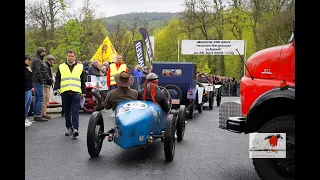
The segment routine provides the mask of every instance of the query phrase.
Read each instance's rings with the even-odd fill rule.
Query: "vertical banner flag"
[[[93,56],[90,61],[97,60],[98,60],[100,64],[102,64],[106,62],[111,62],[115,61],[115,59],[117,55],[117,53],[110,41],[107,35],[104,40],[97,50],[95,54]]]
[[[139,30],[141,34],[144,39],[147,50],[148,57],[151,62],[152,62],[154,57],[153,58],[153,53],[151,44],[150,39],[148,33],[144,28],[140,28]]]
[[[153,55],[154,58],[154,52],[155,54],[154,47],[154,36],[149,36],[149,38],[151,43]],[[150,61],[147,55],[147,51],[146,54],[146,61]]]
[[[134,46],[136,54],[136,57],[138,61],[138,63],[141,67],[145,67],[146,65],[146,60],[144,58],[144,54],[142,40],[137,40],[139,41],[134,41]]]

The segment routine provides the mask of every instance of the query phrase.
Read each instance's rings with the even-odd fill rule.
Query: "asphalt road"
[[[248,147],[249,135],[234,133],[218,128],[218,115],[219,109],[215,106],[213,110],[206,109],[200,114],[196,112],[194,119],[188,119],[188,123],[183,141],[176,144],[176,148],[174,160],[168,163],[165,160],[163,144],[159,140],[148,146],[143,150],[136,148],[126,150],[122,149],[115,144],[104,140],[102,149],[98,158],[90,158],[87,151],[86,140],[87,126],[90,115],[81,113],[80,120],[79,135],[77,139],[73,139],[63,135],[66,131],[64,117],[60,117],[60,108],[50,109],[51,114],[54,118],[46,122],[35,122],[29,127],[25,128],[25,179],[32,180],[52,180],[64,179],[83,180],[87,179],[94,180],[142,180],[146,179],[155,180],[183,180],[206,180],[210,179],[215,180],[258,180],[259,178],[256,173],[249,157]],[[105,130],[113,127],[113,121],[110,116],[110,111],[103,110]],[[223,97],[221,102],[232,101],[238,101],[240,97]]]

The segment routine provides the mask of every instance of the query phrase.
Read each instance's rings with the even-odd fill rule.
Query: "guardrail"
[[[240,87],[239,83],[235,89],[234,89],[232,85],[233,84],[223,84],[221,88],[222,88],[222,92],[221,90],[223,96],[240,96]]]

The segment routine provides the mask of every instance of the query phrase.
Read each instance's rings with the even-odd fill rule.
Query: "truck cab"
[[[284,81],[290,86],[295,86],[295,43],[293,38],[290,38],[291,41],[288,44],[280,46],[268,48],[255,53],[248,59],[247,64],[248,71],[247,69],[245,76],[241,78],[240,89],[241,89],[240,93],[242,109],[243,116],[247,116],[248,111],[253,103],[259,96],[265,92],[274,88],[279,87],[281,82]],[[251,75],[253,78],[252,80]]]
[[[225,128],[230,131],[240,133],[267,133],[271,134],[278,133],[286,133],[286,158],[252,158],[257,173],[262,179],[283,180],[291,180],[295,179],[295,111],[296,107],[295,102],[295,51],[294,28],[288,44],[269,48],[254,53],[247,61],[247,70],[244,77],[242,77],[240,84],[240,105],[236,107],[241,108],[242,117],[228,117],[225,123]],[[231,110],[227,108],[223,109],[223,103],[219,110],[227,114],[240,110]],[[226,113],[223,111],[229,111]]]

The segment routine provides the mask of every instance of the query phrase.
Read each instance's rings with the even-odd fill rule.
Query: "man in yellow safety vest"
[[[110,90],[116,89],[117,87],[117,85],[114,78],[115,75],[121,73],[123,71],[128,72],[128,69],[126,64],[122,61],[122,57],[121,55],[117,55],[116,58],[116,62],[110,65],[109,68],[107,76],[107,84]]]
[[[85,96],[85,74],[83,71],[83,65],[75,62],[76,57],[75,51],[71,50],[67,50],[67,62],[60,64],[55,78],[54,94],[56,95],[58,93],[57,90],[60,89],[62,100],[62,104],[65,116],[66,125],[67,131],[64,136],[68,136],[73,135],[73,137],[77,137],[79,134],[78,129],[79,123],[79,119],[80,99]]]

